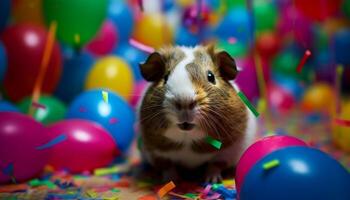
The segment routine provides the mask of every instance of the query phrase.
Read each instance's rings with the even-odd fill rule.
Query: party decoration
[[[235,78],[235,83],[239,86],[240,90],[245,94],[250,101],[252,101],[258,97],[259,93],[257,81],[257,77],[255,67],[253,62],[249,59],[244,59],[246,60],[237,60],[237,65],[239,68],[239,72],[236,79]]]
[[[115,25],[110,21],[105,21],[102,26],[100,31],[96,37],[87,45],[87,50],[92,53],[96,55],[104,55],[111,52],[115,46],[117,42],[118,39],[117,32]]]
[[[8,66],[4,82],[4,87],[7,94],[11,100],[17,101],[27,96],[32,94],[36,79],[39,74],[46,42],[48,36],[46,32],[43,28],[34,25],[24,24],[17,25],[7,28],[2,35],[2,39],[6,49],[8,61]],[[61,54],[57,43],[55,42],[49,59],[46,72],[43,80],[41,89],[43,93],[52,93],[58,82],[61,72]]]
[[[306,1],[302,0],[295,0],[294,4],[298,11],[310,19],[316,21],[322,21],[329,17],[333,15],[339,10],[342,0],[310,0]]]
[[[104,101],[101,94],[103,90],[92,90],[81,94],[72,102],[66,114],[66,118],[70,119],[77,118],[89,120],[97,122],[103,126],[113,137],[119,149],[123,152],[127,150],[133,140],[134,136],[133,124],[135,120],[134,112],[129,106],[122,98],[110,91],[108,93],[108,104]],[[111,119],[115,119],[117,121],[115,123],[111,123]]]
[[[270,32],[263,32],[259,34],[258,35],[256,39],[256,48],[258,53],[264,61],[268,61],[276,55],[280,49],[281,45],[281,39],[276,33]]]
[[[246,9],[240,7],[230,10],[227,14],[222,20],[217,27],[215,31],[216,34],[223,39],[226,40],[231,37],[232,37],[236,38],[238,42],[248,43],[250,36],[251,32],[252,34],[251,25],[251,18],[248,13]],[[228,27],[236,27],[234,28],[226,28]]]
[[[160,198],[164,197],[167,193],[176,187],[174,183],[171,181],[170,182],[166,184],[161,188],[159,189],[157,193],[159,197]]]
[[[11,103],[7,101],[1,100],[0,103],[0,112],[5,112],[3,111],[12,112],[19,112],[19,109],[15,107],[16,106]]]
[[[126,99],[130,99],[133,88],[133,76],[130,68],[126,62],[122,59],[118,57],[114,56],[108,56],[100,59],[96,62],[88,74],[86,79],[85,86],[86,89],[103,88],[111,90],[115,92],[120,95]]]
[[[134,28],[134,17],[133,13],[131,9],[126,2],[118,0],[111,0],[109,1],[108,12],[108,19],[112,21],[115,26],[117,30],[120,41],[124,41],[128,40],[132,33]]]
[[[350,58],[346,52],[349,52],[350,50],[350,29],[348,28],[346,29],[342,29],[335,33],[334,38],[335,60],[336,58],[337,63],[346,64],[350,64]]]
[[[44,108],[40,108],[40,107],[35,109],[33,117],[38,121],[43,123],[44,124],[50,124],[54,122],[56,122],[64,118],[66,109],[65,105],[60,101],[52,96],[47,96],[45,95],[40,97],[38,103],[44,106]],[[30,97],[28,97],[24,99],[18,104],[19,109],[24,113],[28,113],[29,108],[35,105],[33,105]]]
[[[284,148],[290,146],[306,146],[305,142],[297,138],[290,136],[285,136],[278,135],[274,136],[271,136],[263,138],[259,140],[250,146],[244,153],[241,157],[238,163],[236,170],[236,183],[237,191],[240,192],[243,183],[247,174],[256,163],[267,155],[279,149]]]
[[[135,81],[138,81],[143,80],[139,67],[139,64],[145,61],[147,57],[147,55],[141,51],[134,47],[130,45],[126,44],[122,44],[118,46],[118,48],[112,53],[122,58],[126,61],[127,61],[132,70]]]
[[[0,82],[2,82],[4,78],[6,72],[7,66],[7,57],[5,48],[2,42],[0,40]]]
[[[12,13],[15,23],[30,23],[38,25],[43,25],[44,23],[42,11],[42,0],[13,0],[12,11]]]
[[[117,147],[109,133],[99,125],[89,121],[74,119],[76,120],[66,120],[53,124],[48,127],[48,132],[52,138],[57,137],[62,134],[66,134],[66,139],[58,144],[50,148],[52,152],[49,162],[55,169],[67,169],[72,172],[81,172],[87,170],[91,170],[108,165],[113,159],[113,158],[119,154]]]
[[[80,47],[90,41],[97,33],[101,26],[104,19],[106,15],[108,2],[107,0],[101,0],[97,1],[91,0],[73,0],[69,1],[63,0],[43,0],[43,9],[45,21],[49,25],[52,21],[56,21],[58,26],[57,33],[59,39],[68,44],[75,46]],[[78,37],[80,39],[75,39]]]
[[[326,83],[316,83],[308,88],[305,93],[301,103],[301,107],[303,111],[308,112],[313,112],[320,113],[329,114],[333,111],[334,107],[335,99],[333,89],[331,86]]]
[[[246,96],[241,91],[237,93],[237,94],[243,102],[250,110],[255,116],[256,117],[260,116],[259,115],[259,114],[252,104],[251,104]]]
[[[160,14],[145,14],[136,23],[135,29],[133,33],[133,37],[138,41],[155,48],[158,48],[162,46],[167,44],[171,44],[173,40],[173,33],[169,26]],[[152,37],[148,36],[152,35]]]
[[[209,20],[210,9],[207,5],[202,3],[201,5],[195,4],[192,5],[185,9],[183,13],[182,20],[183,24],[186,28],[192,32],[197,32],[201,31],[202,28],[206,26]]]
[[[300,73],[303,67],[306,62],[307,59],[311,56],[311,52],[310,50],[306,50],[303,57],[299,63],[296,69],[297,72]]]
[[[155,51],[154,48],[144,44],[132,38],[129,39],[129,44],[134,47],[138,49],[147,53],[151,53]]]
[[[8,170],[8,173],[0,173],[0,183],[10,182],[12,178],[17,181],[24,181],[39,175],[47,162],[50,155],[50,152],[46,150],[39,151],[34,148],[48,141],[49,139],[44,126],[27,116],[19,113],[11,112],[0,112],[0,158],[1,162],[0,165],[1,171],[8,166],[12,164],[12,170]]]
[[[273,200],[284,199],[288,200],[297,199],[303,200],[316,199],[324,200],[333,199],[345,200],[350,198],[350,192],[348,188],[350,187],[350,174],[341,164],[325,153],[319,150],[311,148],[299,146],[300,147],[289,147],[275,151],[265,157],[254,165],[246,176],[239,196],[241,200],[251,200],[266,199]],[[263,167],[264,163],[278,159],[280,164],[267,172]],[[331,184],[324,184],[326,183],[333,183]]]
[[[296,101],[293,95],[293,94],[276,84],[272,83],[273,84],[270,84],[267,90],[268,100],[269,106],[279,113],[280,114],[284,114],[291,110],[295,105],[296,103]]]
[[[69,48],[65,49],[63,64],[63,71],[58,85],[55,91],[55,95],[65,102],[70,102],[77,95],[83,91],[85,80],[88,73],[93,65],[94,61],[92,55],[84,50],[78,53]]]
[[[341,149],[347,152],[350,152],[350,135],[348,134],[350,130],[350,122],[349,124],[350,118],[350,104],[348,101],[346,104],[342,106],[341,111],[341,113],[340,113],[332,124],[332,139],[335,144]],[[343,123],[337,123],[337,121],[341,121]]]
[[[278,11],[276,6],[273,2],[261,0],[253,0],[253,6],[254,20],[256,31],[260,32],[261,31],[274,30],[276,26],[278,19]]]
[[[11,7],[11,0],[3,0],[1,1],[0,2],[0,31],[2,31],[7,23],[8,18],[9,18]]]

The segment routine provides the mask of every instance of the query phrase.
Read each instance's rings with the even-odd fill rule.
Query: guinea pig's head
[[[229,115],[235,115],[238,119],[240,116],[236,114],[243,109],[242,104],[238,98],[235,90],[229,82],[235,78],[238,72],[234,59],[225,51],[216,52],[213,46],[198,46],[193,48],[183,47],[171,47],[160,49],[159,51],[152,53],[144,63],[140,64],[141,74],[147,81],[152,82],[143,100],[141,107],[141,121],[147,123],[151,123],[155,126],[159,125],[165,128],[170,125],[176,126],[183,131],[189,131],[197,127],[197,128],[211,132],[221,132],[221,135],[230,130],[226,127],[233,122]]]

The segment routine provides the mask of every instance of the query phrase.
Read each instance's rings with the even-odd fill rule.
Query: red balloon
[[[278,112],[282,114],[284,114],[291,110],[295,105],[295,99],[293,95],[279,86],[274,84],[273,84],[269,86],[267,91],[268,93],[268,97],[269,105]]]
[[[342,0],[295,0],[294,2],[297,9],[305,16],[312,20],[318,21],[322,21],[331,16],[335,14],[339,9],[342,2]]]
[[[271,32],[263,32],[265,33],[261,33],[257,38],[256,43],[256,47],[258,52],[262,58],[264,60],[268,60],[270,59],[279,51],[281,43],[281,38],[276,35],[278,34]]]
[[[12,101],[20,101],[23,97],[31,95],[33,90],[36,79],[39,73],[47,39],[47,34],[46,30],[39,26],[26,24],[20,24],[7,28],[3,33],[1,39],[2,39],[7,52],[8,60],[8,66],[4,81],[4,87],[7,94]],[[61,55],[58,43],[56,42],[52,50],[52,53],[48,64],[47,69],[41,90],[44,93],[52,93],[58,83],[61,72]]]
[[[49,165],[53,166],[56,169],[67,169],[74,173],[78,172],[82,172],[86,170],[92,170],[96,168],[104,167],[111,163],[115,157],[120,154],[120,151],[118,150],[113,138],[103,127],[93,122],[85,120],[71,119],[73,120],[67,120],[56,123],[48,127],[48,133],[54,138],[58,137],[62,134],[66,134],[66,139],[62,142],[52,147],[52,155],[49,161]]]

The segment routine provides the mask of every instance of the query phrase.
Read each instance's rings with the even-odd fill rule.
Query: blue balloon
[[[263,200],[261,199],[276,200],[324,200],[336,199],[339,200],[350,200],[350,174],[342,165],[325,153],[317,149],[306,147],[288,147],[271,153],[255,164],[246,176],[240,194],[240,200]],[[264,170],[263,165],[273,160],[278,160],[280,164],[270,169]]]
[[[130,145],[134,137],[133,125],[135,121],[135,115],[131,107],[119,96],[112,92],[108,92],[108,102],[105,102],[102,96],[102,90],[91,90],[81,94],[74,99],[67,111],[66,118],[69,119],[73,119],[75,118],[89,120],[96,122],[102,125],[112,135],[115,140],[118,147],[122,152],[126,152]]]
[[[238,42],[246,43],[248,42],[251,36],[252,30],[251,22],[251,18],[249,14],[245,8],[237,7],[237,8],[230,10],[227,14],[222,20],[217,27],[215,31],[216,35],[220,37],[220,39],[226,40],[232,37],[236,38]]]
[[[3,30],[6,25],[10,14],[11,6],[11,1],[9,0],[1,0],[0,3],[0,31]]]
[[[12,103],[5,101],[0,101],[0,112],[19,112],[18,108],[13,105]]]
[[[172,9],[176,6],[176,4],[174,0],[162,0],[162,10],[166,12],[167,11],[171,10]]]
[[[335,58],[338,63],[345,64],[350,64],[350,58],[349,54],[350,50],[350,29],[343,29],[334,34],[334,44],[335,54]]]
[[[133,32],[134,24],[134,20],[133,13],[131,9],[124,1],[118,0],[110,0],[108,11],[108,18],[113,22],[116,27],[118,31],[119,41],[127,41],[132,33]]]
[[[188,29],[183,26],[181,26],[178,30],[176,34],[176,44],[181,45],[190,46],[194,46],[200,43],[200,37],[199,33],[191,33]]]
[[[117,49],[114,50],[113,54],[114,54],[121,57],[127,61],[131,67],[133,72],[134,78],[137,81],[143,80],[139,67],[139,63],[143,62],[146,60],[147,56],[145,53],[133,47],[126,43],[122,43],[124,44],[119,45]]]
[[[94,62],[93,57],[89,53],[84,51],[80,52],[75,52],[67,48],[62,51],[64,52],[63,71],[59,83],[54,94],[64,102],[69,102],[74,99],[75,96],[82,92],[84,87],[85,79]]]
[[[0,83],[4,78],[7,66],[7,57],[5,48],[2,42],[0,40]]]

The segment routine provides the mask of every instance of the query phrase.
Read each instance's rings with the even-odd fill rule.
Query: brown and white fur
[[[206,168],[205,177],[207,181],[216,182],[222,179],[221,174],[222,170],[236,165],[241,155],[254,138],[256,126],[256,121],[254,116],[237,95],[237,88],[230,81],[234,79],[238,73],[235,62],[225,51],[216,52],[213,46],[198,46],[194,47],[167,47],[151,54],[144,64],[140,64],[141,72],[144,78],[151,83],[144,96],[140,106],[139,117],[141,136],[143,141],[142,152],[147,162],[162,171],[164,179],[177,179],[176,165],[189,169],[194,169],[205,164]],[[207,135],[222,142],[222,147],[218,150],[206,141]]]

